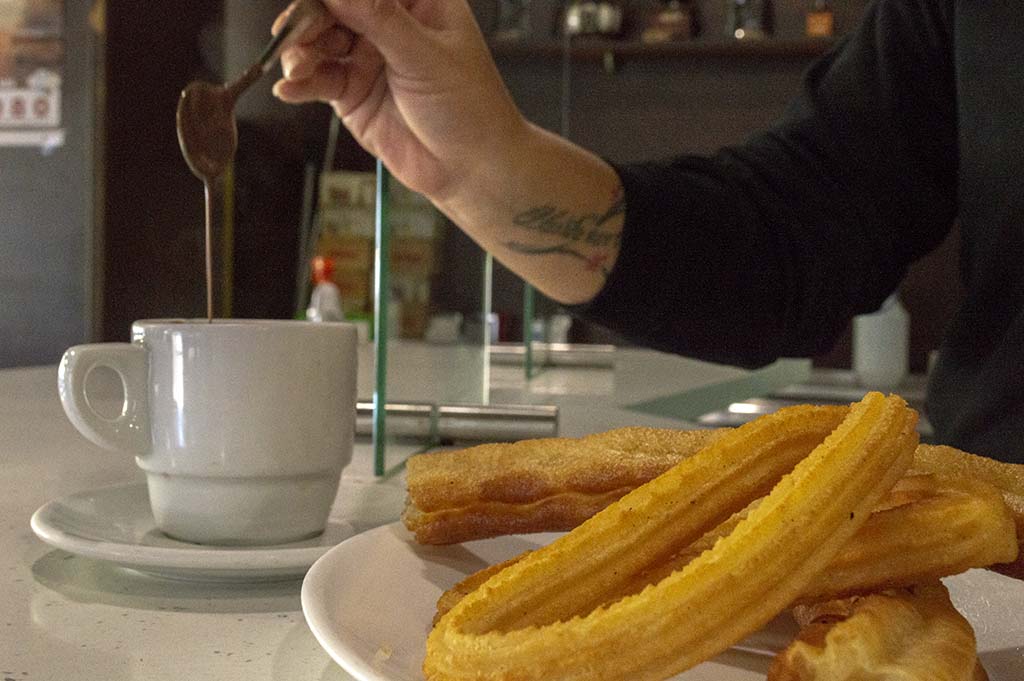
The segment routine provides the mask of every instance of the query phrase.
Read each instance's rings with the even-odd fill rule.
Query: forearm
[[[527,122],[521,134],[496,157],[484,160],[449,196],[435,201],[439,208],[487,251],[546,295],[562,303],[573,304],[588,301],[602,288],[618,254],[625,207],[621,184],[615,171],[597,156]]]
[[[467,2],[456,0],[419,0],[411,5],[394,0],[324,0],[334,20],[301,34],[299,42],[280,55],[285,77],[274,86],[275,95],[288,102],[327,101],[362,146],[381,160],[402,184],[425,195],[484,248],[547,295],[564,303],[586,303],[602,288],[617,257],[624,210],[620,184],[616,171],[594,155],[524,121],[505,87]]]

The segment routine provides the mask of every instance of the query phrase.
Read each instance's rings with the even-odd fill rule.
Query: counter
[[[287,679],[291,681],[349,679],[318,645],[304,622],[299,600],[300,580],[254,584],[218,584],[162,579],[51,548],[36,537],[28,524],[33,511],[49,501],[72,493],[144,479],[127,456],[97,448],[79,435],[63,414],[56,392],[56,366],[0,370],[0,623],[0,679],[26,681],[50,679],[247,680]],[[465,402],[484,396],[492,403],[553,404],[559,406],[561,434],[574,436],[624,425],[692,427],[693,423],[632,408],[634,404],[725,383],[740,391],[750,373],[639,350],[617,350],[615,369],[547,369],[528,382],[518,366],[489,366],[486,386],[474,372],[459,373],[460,362],[471,361],[451,354],[460,350],[398,345],[391,352],[389,398]],[[371,444],[359,440],[352,465],[346,470],[334,511],[360,531],[396,520],[404,501],[404,483],[400,474],[380,481],[371,475]],[[372,355],[364,348],[360,376],[360,398],[372,394]],[[394,445],[388,458],[406,456],[413,445]]]

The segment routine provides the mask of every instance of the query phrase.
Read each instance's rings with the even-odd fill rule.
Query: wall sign
[[[63,2],[59,0],[0,0],[0,146],[36,146],[48,149],[63,145],[65,137],[61,113],[61,96],[64,55],[63,26]]]

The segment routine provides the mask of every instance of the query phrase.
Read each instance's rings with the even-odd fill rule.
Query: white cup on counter
[[[854,317],[853,324],[852,365],[854,373],[862,387],[885,392],[898,391],[909,373],[909,352],[910,318],[896,293],[887,298],[877,312]]]
[[[210,545],[271,545],[312,537],[324,530],[344,467],[351,459],[356,412],[357,330],[352,324],[272,320],[200,320],[144,320],[133,323],[130,343],[102,343],[74,346],[66,351],[59,366],[58,387],[65,414],[82,434],[102,447],[134,454],[137,465],[145,472],[154,521],[163,532],[176,539]],[[121,409],[110,415],[90,402],[89,374],[98,369],[115,371],[124,389]]]

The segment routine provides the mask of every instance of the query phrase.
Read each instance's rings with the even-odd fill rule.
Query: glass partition
[[[384,476],[395,473],[410,454],[456,439],[466,441],[509,430],[510,416],[491,405],[489,345],[497,342],[501,323],[490,307],[493,261],[421,196],[400,185],[379,162],[373,170],[321,169],[311,202],[316,205],[307,241],[308,263],[303,268],[312,281],[298,283],[307,300],[318,284],[326,279],[338,289],[345,319],[360,325],[360,368],[358,438],[373,445],[373,475]],[[317,314],[311,307],[305,315]]]
[[[603,329],[576,320],[488,256],[426,201],[394,181],[380,163],[353,169],[323,168],[313,186],[314,230],[308,249],[333,260],[333,279],[342,291],[344,315],[363,327],[360,435],[374,443],[374,475],[385,476],[399,469],[409,454],[438,446],[558,434],[558,400],[584,396],[636,412],[692,424],[702,412],[808,377],[809,362],[784,363],[758,372],[704,370],[678,358],[641,353]],[[701,153],[742,139],[780,114],[805,65],[828,44],[789,37],[742,44],[722,37],[721,31],[672,30],[670,44],[649,44],[641,32],[648,21],[634,4],[624,4],[628,28],[615,35],[569,34],[572,13],[582,11],[578,3],[549,0],[502,0],[491,19],[479,16],[505,82],[526,118],[612,161],[629,162],[679,152]],[[640,383],[655,363],[659,390]],[[706,19],[717,26],[724,18],[711,14]],[[332,145],[337,143],[337,122],[332,125]]]
[[[409,455],[457,440],[484,439],[490,420],[490,358],[486,348],[497,338],[498,327],[491,308],[491,282],[492,260],[443,217],[426,199],[401,186],[379,162],[376,169],[373,313],[373,419],[374,475],[382,476],[398,470]]]

